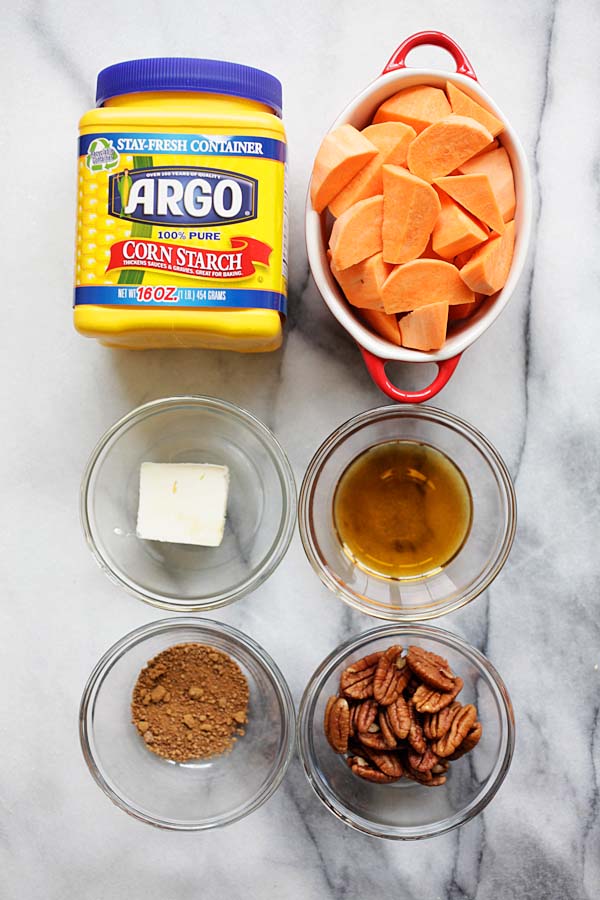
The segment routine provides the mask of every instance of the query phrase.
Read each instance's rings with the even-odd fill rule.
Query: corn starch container
[[[126,61],[103,70],[97,78],[97,108],[86,113],[80,121],[78,177],[79,181],[74,322],[78,331],[109,346],[137,349],[172,347],[195,347],[257,352],[277,349],[281,343],[287,291],[287,225],[285,179],[286,139],[281,117],[282,94],[280,81],[262,70],[217,60],[162,58]]]

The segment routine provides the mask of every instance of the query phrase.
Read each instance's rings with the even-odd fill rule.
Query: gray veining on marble
[[[288,4],[265,0],[225,5],[196,2],[15,2],[3,11],[0,51],[4,113],[0,127],[3,172],[2,435],[2,580],[0,678],[0,899],[5,900],[191,900],[197,898],[335,900],[392,897],[402,900],[590,900],[600,895],[600,576],[599,572],[600,406],[600,117],[600,6],[592,0],[397,3],[353,0]],[[298,481],[318,443],[345,418],[386,401],[370,382],[356,349],[323,306],[308,273],[303,236],[304,197],[311,161],[321,137],[346,102],[378,73],[402,38],[425,27],[446,31],[463,46],[481,80],[520,133],[532,165],[537,213],[529,264],[511,304],[495,325],[466,353],[451,383],[434,402],[468,419],[496,443],[517,482],[520,525],[510,562],[486,595],[438,624],[464,635],[489,656],[504,677],[516,708],[517,746],[511,771],[497,797],[478,820],[438,840],[402,845],[373,840],[346,829],[319,804],[295,759],[280,791],[252,817],[220,832],[191,836],[157,831],[130,819],[108,802],[88,775],[77,741],[77,710],[82,686],[98,656],[125,632],[162,615],[118,591],[95,566],[81,536],[78,515],[78,481],[89,452],[108,424],[145,399],[192,391],[220,396],[247,407],[272,427],[290,455]],[[96,72],[113,61],[147,55],[208,55],[259,65],[281,76],[291,154],[291,309],[284,352],[256,357],[192,352],[113,353],[74,334],[70,316],[75,194],[76,120],[92,104]],[[264,645],[281,666],[297,701],[316,664],[340,641],[375,624],[330,597],[309,568],[296,534],[284,563],[264,587],[216,617],[242,628]],[[426,374],[398,366],[395,373],[405,386],[424,383]],[[419,51],[413,62],[443,64],[440,51]]]

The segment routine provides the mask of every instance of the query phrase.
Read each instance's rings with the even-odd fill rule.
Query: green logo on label
[[[98,138],[93,140],[89,147],[86,159],[86,167],[93,172],[113,170],[119,163],[119,155],[110,140],[103,138]]]

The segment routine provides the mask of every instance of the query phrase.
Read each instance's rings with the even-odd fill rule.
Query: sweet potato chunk
[[[455,266],[447,262],[427,259],[418,259],[403,265],[396,266],[383,284],[382,293],[384,308],[387,313],[405,312],[435,303],[442,302],[453,304],[473,302],[474,295],[461,278]]]
[[[450,114],[451,110],[450,104],[443,90],[428,85],[420,85],[404,89],[389,98],[380,105],[374,117],[373,122],[399,121],[411,126],[418,134],[434,122]]]
[[[401,346],[401,334],[399,329],[397,317],[386,313],[371,309],[361,309],[359,313],[361,317],[369,326],[375,332],[385,339],[396,345]]]
[[[310,191],[311,201],[314,209],[320,214],[330,202],[367,163],[377,155],[378,149],[360,131],[348,124],[343,124],[325,136],[317,153],[313,167]]]
[[[503,122],[486,109],[451,82],[449,80],[446,85],[446,89],[453,113],[472,118],[479,122],[492,134],[494,138],[504,130],[504,126]]]
[[[420,258],[429,259],[434,259],[446,261],[433,250],[431,236],[426,247],[422,254],[420,254]]]
[[[472,317],[476,311],[480,308],[485,299],[484,295],[476,295],[475,299],[473,303],[460,304],[454,305],[449,307],[448,321],[450,325],[453,322],[467,319]]]
[[[455,266],[460,269],[467,263],[473,254],[475,248],[465,251],[461,253],[457,254],[453,261]]]
[[[390,263],[403,263],[417,258],[424,252],[440,210],[440,202],[436,191],[426,182],[401,167],[385,165],[383,169],[383,258]]]
[[[334,223],[330,237],[329,246],[331,250],[333,264],[339,270],[345,269],[373,255],[382,251],[383,195],[359,201],[343,213]]]
[[[402,345],[411,348],[425,351],[441,349],[445,341],[447,328],[449,305],[445,302],[439,302],[420,307],[409,313],[401,319],[399,323]]]
[[[515,225],[514,221],[507,223],[504,234],[490,239],[481,247],[476,250],[470,260],[460,270],[460,276],[467,286],[476,293],[491,295],[500,290],[506,282],[510,269],[514,250],[515,234]]]
[[[340,270],[336,268],[331,260],[330,265],[332,273],[338,282],[346,298],[350,304],[363,309],[371,309],[383,311],[383,303],[381,297],[381,290],[383,283],[393,268],[385,262],[381,253],[378,253],[347,268]]]
[[[480,173],[476,174],[449,176],[437,179],[434,183],[464,208],[498,234],[503,233],[505,224],[489,179],[487,175]]]
[[[471,160],[475,159],[484,154],[498,148],[500,145],[499,141],[496,139],[485,147],[477,154],[471,158]],[[460,174],[460,169],[456,169],[452,174]]]
[[[441,210],[432,233],[432,246],[434,251],[443,258],[451,261],[455,256],[480,244],[488,238],[488,232],[463,209],[444,193],[440,192]]]
[[[407,160],[409,171],[430,183],[440,177],[447,175],[492,142],[492,135],[483,125],[471,118],[452,114],[432,124],[418,135],[409,146]]]
[[[504,146],[497,149],[484,153],[458,166],[459,173],[466,175],[473,174],[484,174],[488,176],[502,216],[505,223],[513,219],[515,214],[515,190],[513,172],[508,154]]]
[[[405,124],[398,122],[390,122],[366,127],[362,133],[377,149],[377,155],[367,163],[331,201],[329,207],[332,214],[338,217],[347,209],[360,200],[383,193],[382,166],[386,164],[405,165],[409,145],[415,136],[414,130]]]

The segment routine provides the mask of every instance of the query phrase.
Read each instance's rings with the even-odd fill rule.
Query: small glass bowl
[[[271,657],[253,640],[233,627],[206,619],[183,617],[152,622],[129,633],[107,651],[92,671],[82,695],[79,717],[80,741],[85,760],[96,783],[116,805],[134,817],[157,827],[181,831],[205,830],[234,822],[253,812],[275,792],[282,780],[293,754],[295,729],[294,704],[285,679]],[[238,664],[248,680],[250,693],[246,734],[237,740],[232,751],[217,757],[181,763],[169,761],[150,753],[131,722],[130,704],[133,688],[140,671],[152,657],[172,645],[193,642],[212,646],[230,655]]]
[[[500,455],[485,437],[472,426],[452,414],[430,406],[385,406],[364,412],[346,422],[330,435],[316,452],[307,469],[300,492],[298,517],[301,537],[307,557],[324,584],[347,604],[371,616],[394,621],[422,621],[440,616],[464,606],[488,587],[504,565],[511,548],[516,528],[516,498],[510,475]],[[461,549],[439,572],[417,579],[392,579],[368,573],[352,562],[343,549],[333,521],[333,499],[338,482],[349,464],[368,448],[385,441],[410,440],[430,445],[445,454],[463,474],[472,496],[472,519],[470,531]]]
[[[482,654],[458,636],[433,626],[387,625],[370,630],[341,645],[324,660],[312,676],[301,700],[298,723],[299,750],[306,776],[318,797],[331,812],[349,826],[373,836],[398,840],[414,840],[437,836],[464,824],[480,813],[494,797],[508,772],[513,754],[515,735],[514,715],[507,691],[497,671]],[[402,778],[397,782],[381,785],[368,782],[354,775],[343,758],[332,750],[325,737],[323,723],[325,707],[329,697],[338,693],[340,673],[351,663],[374,651],[386,648],[393,644],[421,646],[446,658],[455,674],[463,678],[464,686],[458,699],[462,704],[475,703],[483,729],[481,740],[469,754],[450,764],[446,784],[436,787],[428,787]]]
[[[296,487],[288,458],[271,431],[251,414],[221,399],[189,396],[163,399],[139,406],[115,424],[104,435],[93,452],[84,475],[81,493],[81,517],[86,539],[98,564],[112,580],[144,601],[170,611],[189,612],[210,610],[234,601],[262,585],[281,561],[291,541],[295,521]],[[218,548],[143,540],[136,536],[140,467],[143,461],[174,463],[211,463],[229,466],[230,483],[224,539]]]

